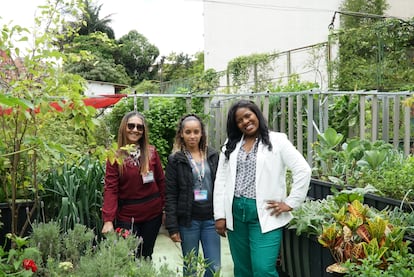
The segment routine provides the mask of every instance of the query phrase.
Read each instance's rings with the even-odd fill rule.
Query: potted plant
[[[407,213],[397,208],[380,211],[363,203],[364,194],[373,189],[369,187],[363,189],[355,188],[351,190],[343,190],[328,196],[324,199],[308,200],[299,208],[293,211],[294,217],[285,231],[283,242],[282,260],[289,276],[330,276],[333,272],[347,275],[358,270],[360,275],[367,276],[362,265],[366,265],[367,260],[377,259],[374,269],[383,272],[401,266],[403,262],[411,261],[414,257],[409,246],[411,242],[406,233],[413,234],[414,218],[411,213]],[[287,254],[295,252],[301,259],[295,259]],[[398,252],[402,260],[396,265],[395,257]],[[406,264],[407,269],[414,270],[410,264]],[[300,267],[303,271],[293,270]],[[298,246],[294,249],[292,245]]]
[[[355,138],[349,138],[344,141],[343,135],[339,134],[332,128],[328,128],[324,133],[318,135],[318,141],[313,145],[315,158],[315,164],[309,192],[308,196],[315,199],[321,199],[332,193],[336,190],[340,190],[345,188],[362,187],[370,185],[376,188],[376,192],[371,192],[365,195],[364,202],[380,210],[388,206],[395,207],[401,207],[407,211],[414,200],[414,181],[411,176],[414,169],[414,156],[409,156],[405,157],[402,152],[394,149],[392,145],[383,141],[376,141],[372,142]]]

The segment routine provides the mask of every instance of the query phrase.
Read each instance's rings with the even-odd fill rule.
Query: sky
[[[203,51],[204,46],[203,31],[203,4],[202,0],[93,0],[102,5],[100,13],[101,18],[111,14],[112,23],[110,25],[114,30],[116,39],[127,34],[129,31],[134,30],[143,35],[154,45],[160,50],[160,56],[166,56],[173,52],[192,55],[199,51]],[[2,0],[0,14],[0,25],[7,24],[12,20],[14,25],[18,25],[29,28],[33,26],[33,20],[35,16],[37,6],[45,4],[46,0],[12,0],[6,1]]]

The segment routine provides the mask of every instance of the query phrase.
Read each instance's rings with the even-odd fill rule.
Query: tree
[[[114,54],[119,47],[115,40],[108,38],[106,34],[99,32],[75,37],[72,44],[69,44],[65,51],[66,53],[70,54],[64,65],[65,70],[70,73],[77,74],[88,80],[125,84],[130,84],[131,80],[126,71],[124,66],[120,64],[116,64],[114,58]]]
[[[341,7],[341,28],[337,33],[333,34],[333,38],[338,40],[339,46],[339,57],[332,66],[337,74],[335,82],[335,86],[341,90],[369,89],[384,90],[403,90],[413,86],[414,84],[412,56],[414,45],[414,20],[406,21],[392,18],[392,19],[384,17],[385,10],[388,6],[385,0],[345,0]]]
[[[84,0],[84,11],[79,19],[78,23],[80,27],[78,31],[78,35],[88,35],[95,32],[101,32],[107,34],[108,37],[112,39],[116,39],[115,38],[114,30],[109,26],[112,21],[111,17],[112,14],[100,18],[100,12],[103,5],[96,5],[93,0]]]
[[[345,29],[356,28],[360,27],[362,25],[368,25],[373,23],[383,16],[385,12],[389,5],[388,5],[386,0],[344,0],[342,3],[340,8],[342,16],[341,17],[341,28]]]
[[[79,76],[62,71],[61,62],[66,58],[55,46],[56,36],[66,22],[58,11],[62,9],[70,10],[74,14],[79,11],[75,7],[81,6],[81,2],[74,0],[48,0],[46,5],[41,7],[41,17],[36,18],[36,32],[32,35],[28,29],[17,26],[4,25],[1,30],[2,36],[0,47],[3,51],[0,60],[0,131],[2,135],[0,142],[0,182],[7,198],[9,198],[12,213],[11,232],[15,234],[20,233],[17,229],[18,215],[17,199],[22,196],[26,199],[34,200],[34,205],[28,217],[32,216],[39,205],[41,186],[49,170],[62,168],[62,161],[75,160],[79,157],[99,149],[96,145],[93,133],[95,126],[95,109],[84,105],[81,96],[86,87],[86,81]],[[52,98],[64,111],[58,112],[51,106]],[[26,48],[21,48],[21,44],[34,36],[33,43],[28,43]]]
[[[119,47],[115,55],[115,63],[121,64],[125,66],[126,71],[132,80],[132,85],[139,84],[142,80],[146,79],[148,80],[153,78],[155,72],[151,70],[156,60],[159,55],[159,49],[154,45],[149,42],[143,35],[132,29],[128,34],[121,37],[118,41]]]

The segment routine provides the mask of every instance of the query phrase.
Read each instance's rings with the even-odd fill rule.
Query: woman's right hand
[[[114,230],[113,222],[112,221],[109,221],[105,222],[102,229],[102,233],[105,234],[111,232],[115,231]]]
[[[219,219],[215,221],[215,227],[216,231],[220,236],[225,237],[226,237],[226,219]]]
[[[174,242],[181,242],[181,240],[180,233],[175,233],[171,235],[170,236],[171,240]]]

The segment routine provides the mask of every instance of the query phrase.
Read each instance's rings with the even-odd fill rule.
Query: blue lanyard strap
[[[202,153],[201,154],[201,173],[197,165],[195,160],[193,158],[190,152],[189,151],[185,151],[184,150],[185,154],[189,160],[192,168],[193,168],[198,176],[198,180],[199,180],[201,184],[203,177],[204,179],[205,174],[205,170],[204,157]]]

